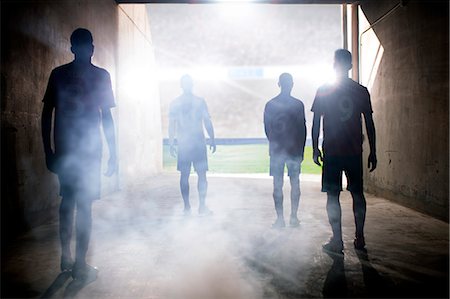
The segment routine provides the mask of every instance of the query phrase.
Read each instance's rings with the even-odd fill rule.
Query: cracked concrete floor
[[[41,297],[110,298],[283,298],[358,297],[449,297],[448,246],[449,224],[367,193],[368,210],[366,224],[367,255],[357,254],[352,247],[354,228],[351,201],[349,192],[343,192],[341,198],[343,210],[344,258],[331,256],[321,251],[321,245],[329,239],[330,231],[325,209],[326,195],[320,192],[320,177],[302,175],[301,185],[302,193],[299,215],[301,222],[300,228],[270,229],[275,217],[272,199],[272,182],[268,176],[227,176],[213,175],[209,176],[208,204],[214,215],[200,218],[195,212],[189,217],[183,216],[177,174],[162,174],[136,186],[105,197],[94,204],[94,223],[88,261],[100,269],[97,280],[87,285],[75,285],[70,277],[59,273],[59,242],[56,223],[35,228],[2,251],[2,298],[15,297],[37,298]],[[193,207],[197,207],[196,176],[191,178],[191,200]],[[285,216],[290,212],[289,186],[285,183]]]

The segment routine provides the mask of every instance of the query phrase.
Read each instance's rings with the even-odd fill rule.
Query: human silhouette
[[[370,152],[368,160],[368,166],[372,172],[377,166],[375,139],[375,128],[372,116],[372,110],[369,92],[365,87],[350,79],[347,74],[352,67],[352,58],[350,52],[343,49],[335,50],[334,59],[334,67],[337,77],[336,83],[331,85],[324,85],[318,89],[311,109],[314,113],[312,132],[313,150],[313,158],[315,163],[319,165],[323,161],[322,178],[322,191],[327,193],[327,212],[333,235],[329,242],[323,246],[324,250],[342,254],[343,246],[341,224],[341,208],[339,200],[339,196],[342,189],[342,173],[344,170],[348,183],[347,189],[351,192],[353,200],[353,209],[356,228],[354,247],[361,250],[365,248],[364,229],[366,210],[366,203],[363,191],[362,144],[363,140],[361,113],[364,117],[370,148]],[[319,149],[318,144],[321,117],[323,117],[323,156]]]
[[[300,196],[300,190],[299,179],[301,162],[303,161],[304,148],[306,139],[306,131],[304,105],[300,100],[291,96],[291,92],[293,87],[293,79],[290,73],[284,73],[279,76],[278,84],[281,91],[279,95],[267,102],[264,111],[264,126],[266,135],[269,141],[270,167],[270,175],[273,176],[273,195],[277,217],[273,227],[278,228],[285,227],[285,223],[283,211],[283,189],[284,170],[286,164],[291,186],[291,204],[290,225],[295,227],[299,225],[297,214]]]
[[[205,127],[210,139],[210,149],[213,154],[216,150],[214,131],[213,127],[205,100],[193,94],[193,79],[188,75],[182,75],[180,82],[183,93],[171,102],[169,114],[169,131],[170,153],[173,157],[177,156],[177,170],[180,171],[180,187],[182,196],[184,203],[184,214],[190,214],[191,208],[189,197],[189,178],[192,164],[198,176],[198,182],[199,206],[198,211],[201,216],[212,213],[206,206],[207,182],[206,174],[208,167],[206,143],[204,132]],[[177,150],[175,143],[175,137],[177,142]]]
[[[97,269],[87,264],[86,259],[91,233],[92,221],[92,202],[100,197],[102,147],[101,124],[108,144],[110,157],[105,175],[110,176],[117,171],[115,135],[114,123],[110,109],[115,106],[109,73],[105,70],[95,66],[90,62],[94,51],[93,38],[91,32],[86,29],[77,28],[70,37],[71,51],[74,55],[74,61],[56,68],[51,73],[43,101],[42,124],[42,134],[47,168],[58,175],[62,199],[59,210],[60,222],[60,236],[62,252],[61,259],[61,271],[72,271],[72,276],[76,279],[83,280],[90,279],[97,274]],[[72,258],[70,246],[73,225],[75,206],[76,208],[76,249],[75,262]]]

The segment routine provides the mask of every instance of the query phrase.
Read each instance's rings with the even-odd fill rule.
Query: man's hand
[[[318,166],[322,166],[321,163],[323,163],[323,159],[321,151],[318,149],[314,149],[313,152],[313,157],[314,163],[318,165]]]
[[[170,146],[170,154],[172,157],[176,157],[177,152],[175,147],[172,143]]]
[[[108,177],[111,177],[115,172],[116,174],[118,166],[117,164],[117,160],[115,156],[110,158],[108,162],[108,167],[106,173],[104,175]]]
[[[57,173],[57,160],[56,155],[52,152],[48,152],[50,153],[46,153],[45,157],[46,161],[46,165],[49,171],[53,173]]]
[[[370,168],[369,172],[371,172],[375,170],[377,165],[377,159],[376,154],[371,152],[369,155],[368,160],[368,168]]]
[[[216,151],[216,145],[214,140],[212,140],[210,144],[210,149],[212,153],[215,153]]]

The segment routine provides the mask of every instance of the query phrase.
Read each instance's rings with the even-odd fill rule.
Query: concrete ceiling
[[[257,0],[249,3],[257,3],[278,4],[342,4],[346,3],[349,4],[359,2],[355,0]],[[161,0],[116,0],[117,4],[134,3],[156,3],[179,4],[184,4],[182,3],[190,4],[220,3],[226,2],[222,0]],[[233,3],[240,2],[247,2],[245,1],[238,1],[234,0]]]

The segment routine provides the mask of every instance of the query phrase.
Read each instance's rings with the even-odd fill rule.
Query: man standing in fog
[[[189,197],[189,178],[192,164],[198,176],[198,182],[199,206],[198,211],[200,215],[206,215],[211,213],[206,204],[207,183],[206,174],[208,167],[206,144],[204,133],[204,126],[210,138],[210,148],[213,154],[216,150],[213,127],[205,100],[192,94],[193,86],[193,79],[188,75],[183,75],[180,81],[183,92],[180,96],[173,100],[170,106],[169,117],[169,131],[170,153],[173,157],[177,156],[177,170],[180,171],[180,187],[182,196],[184,203],[184,214],[190,214],[191,208]],[[176,151],[175,142],[175,136],[177,141],[178,151]]]
[[[313,150],[313,161],[320,166],[321,159],[323,161],[322,180],[322,191],[327,193],[327,212],[333,235],[329,242],[322,247],[327,251],[342,254],[343,248],[341,221],[341,208],[339,200],[339,196],[342,189],[342,172],[345,172],[348,183],[347,189],[351,192],[356,230],[354,242],[355,249],[364,250],[365,246],[364,229],[366,210],[366,202],[363,191],[362,144],[363,140],[361,114],[364,116],[370,149],[368,160],[368,166],[372,172],[376,167],[377,163],[375,143],[375,129],[372,114],[372,110],[370,98],[367,88],[350,79],[347,74],[352,67],[352,57],[349,51],[342,49],[335,51],[334,68],[338,79],[335,84],[322,86],[318,90],[311,109],[314,113],[312,132]],[[323,156],[318,146],[318,142],[321,116],[323,119]]]
[[[62,199],[59,211],[60,229],[60,238],[62,251],[60,267],[62,271],[72,271],[73,279],[86,280],[96,279],[97,269],[87,264],[86,259],[90,238],[92,225],[92,202],[100,197],[101,168],[102,154],[101,123],[108,144],[110,157],[106,176],[110,176],[117,171],[115,133],[114,124],[110,109],[115,106],[109,73],[105,70],[95,66],[91,62],[94,50],[92,33],[86,29],[80,28],[74,31],[70,38],[71,50],[75,57],[72,62],[56,68],[51,72],[46,92],[43,100],[44,104],[42,115],[42,134],[47,168],[58,175]],[[73,261],[70,246],[75,208],[76,206],[76,250],[75,261]]]
[[[267,103],[264,110],[264,122],[265,132],[269,142],[270,166],[270,175],[273,176],[273,195],[277,217],[273,227],[278,228],[286,227],[283,212],[283,190],[284,170],[286,164],[291,186],[291,211],[289,223],[291,227],[295,227],[299,225],[297,214],[300,196],[300,186],[299,179],[301,163],[303,161],[304,149],[306,138],[306,129],[304,108],[304,104],[299,100],[291,96],[291,92],[293,87],[293,77],[288,73],[284,73],[280,75],[278,84],[281,90],[280,94]]]

